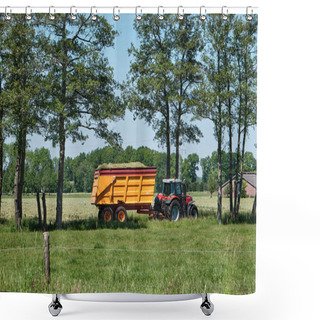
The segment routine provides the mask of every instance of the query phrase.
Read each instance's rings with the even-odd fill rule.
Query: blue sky
[[[119,21],[113,21],[112,15],[107,15],[107,19],[120,34],[116,37],[114,48],[108,48],[106,51],[110,64],[114,69],[114,75],[116,80],[121,82],[126,79],[126,75],[129,70],[130,60],[128,53],[128,49],[132,43],[137,44],[138,42],[133,24],[136,15],[122,14]],[[154,134],[152,129],[142,120],[133,121],[133,117],[131,113],[127,111],[124,120],[114,123],[109,126],[121,134],[123,141],[123,147],[130,145],[136,148],[140,146],[147,146],[153,149],[161,151],[165,151],[165,147],[159,149],[157,141],[154,141]],[[217,148],[217,144],[213,135],[213,125],[211,121],[207,120],[197,121],[196,122],[204,135],[199,144],[184,144],[181,148],[181,156],[185,158],[188,154],[196,152],[200,158],[210,155]],[[83,143],[77,143],[73,144],[70,140],[66,142],[66,156],[74,157],[83,152],[88,152],[97,148],[105,146],[104,141],[95,137],[92,132],[86,132],[90,137]],[[53,148],[50,141],[45,142],[42,136],[34,135],[29,137],[29,144],[31,149],[44,146],[49,149],[53,157],[58,157],[59,148]],[[249,136],[246,145],[246,151],[252,152],[256,158],[256,132],[253,127],[249,132]],[[202,174],[200,169],[198,174]],[[174,152],[174,147],[171,151]]]

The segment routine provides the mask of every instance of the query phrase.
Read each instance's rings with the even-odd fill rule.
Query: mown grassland
[[[2,207],[2,214],[0,218],[0,249],[21,249],[0,251],[0,291],[44,292],[53,293],[92,292],[131,292],[157,294],[166,294],[212,292],[239,294],[255,292],[255,224],[245,222],[240,224],[218,224],[215,217],[216,207],[216,198],[202,193],[194,193],[194,198],[199,208],[199,219],[195,220],[183,219],[175,223],[167,221],[149,221],[147,216],[130,212],[128,221],[125,225],[114,222],[107,226],[97,220],[97,209],[90,205],[90,194],[65,195],[63,204],[65,225],[63,230],[55,230],[52,224],[48,226],[50,232],[51,284],[47,285],[44,278],[43,257],[43,238],[42,231],[37,230],[37,210],[35,196],[24,196],[23,203],[25,217],[23,217],[23,232],[17,233],[13,218],[13,198],[4,196]],[[55,212],[55,196],[47,196],[48,221],[54,222]],[[249,215],[253,199],[242,199],[241,215]],[[224,199],[224,207],[227,212],[228,199]]]

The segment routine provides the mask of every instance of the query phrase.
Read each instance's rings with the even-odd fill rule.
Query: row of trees
[[[15,159],[14,179],[15,216],[19,229],[22,215],[22,193],[24,189],[27,148],[27,137],[35,133],[41,134],[59,148],[56,183],[57,188],[56,224],[61,229],[62,219],[62,197],[66,172],[65,145],[67,138],[74,142],[87,139],[85,130],[93,130],[97,136],[105,139],[107,145],[119,148],[122,141],[120,135],[109,128],[109,124],[122,118],[127,107],[134,115],[153,127],[159,146],[165,149],[165,176],[170,177],[174,166],[174,176],[180,176],[180,148],[183,143],[199,143],[202,136],[201,127],[194,124],[193,119],[209,119],[212,123],[214,136],[217,142],[218,198],[218,217],[221,222],[222,151],[224,142],[229,141],[229,177],[233,169],[232,141],[234,133],[237,141],[235,170],[241,181],[248,128],[256,123],[256,36],[257,22],[255,17],[250,23],[240,16],[229,16],[228,21],[222,21],[220,16],[208,15],[206,22],[185,14],[184,21],[178,21],[175,15],[168,15],[163,22],[153,15],[144,15],[142,20],[133,22],[140,45],[132,45],[129,51],[131,62],[127,81],[121,84],[116,83],[106,55],[107,49],[113,46],[117,33],[103,15],[93,22],[88,15],[77,15],[77,20],[71,20],[68,14],[60,14],[50,21],[46,15],[35,15],[32,21],[27,21],[23,15],[16,15],[10,23],[0,20],[0,195],[3,181],[3,151],[5,139],[10,135],[15,141],[14,155]],[[236,197],[233,204],[231,195],[230,212],[236,217],[240,199]],[[173,167],[171,161],[172,155],[175,159]],[[171,146],[175,147],[175,153],[171,152]]]
[[[65,149],[66,140],[70,138],[73,142],[86,140],[86,135],[82,129],[94,130],[97,136],[104,138],[110,145],[120,145],[121,139],[119,135],[109,129],[107,124],[124,116],[124,108],[115,92],[118,86],[114,80],[112,70],[104,53],[105,49],[113,46],[116,33],[107,21],[105,17],[101,16],[93,23],[89,16],[79,15],[76,21],[72,21],[68,14],[56,15],[55,20],[49,20],[47,15],[35,15],[32,21],[26,21],[24,15],[15,15],[11,22],[0,21],[0,93],[1,97],[0,114],[0,160],[1,164],[0,177],[2,183],[3,143],[7,136],[14,137],[16,146],[15,151],[16,162],[14,180],[15,215],[19,230],[22,216],[22,194],[25,176],[25,164],[27,144],[27,136],[36,133],[41,134],[59,148],[56,219],[57,226],[61,229],[62,219],[62,200],[64,173]]]
[[[115,163],[140,162],[148,166],[155,166],[157,169],[155,192],[162,192],[162,180],[166,172],[166,153],[153,150],[147,147],[140,147],[136,149],[129,145],[125,150],[110,147],[100,148],[94,150],[88,153],[81,153],[74,158],[66,157],[64,164],[64,173],[63,192],[92,192],[94,171],[102,162]],[[23,189],[23,193],[35,193],[40,191],[49,193],[53,193],[57,192],[57,183],[59,160],[57,157],[52,158],[49,150],[43,147],[26,151],[25,166],[25,178]],[[201,159],[196,153],[192,153],[184,159],[180,156],[179,160],[181,168],[181,172],[179,178],[183,178],[186,183],[188,191],[210,191],[211,193],[217,191],[217,153],[215,150],[212,155]],[[4,145],[4,162],[3,173],[4,179],[3,188],[3,192],[10,194],[14,192],[14,185],[16,144]],[[250,151],[245,153],[244,168],[245,172],[254,172],[256,169],[256,160]],[[222,175],[223,183],[229,180],[227,173],[228,167],[228,154],[223,151],[222,162]],[[175,154],[171,154],[171,176],[175,175]],[[202,173],[202,178],[197,176],[197,172],[201,166]],[[235,161],[233,161],[234,166],[232,170],[235,175]],[[232,156],[236,159],[236,152]]]
[[[209,15],[204,22],[192,16],[185,16],[182,21],[177,21],[176,16],[168,16],[165,23],[154,16],[147,16],[133,24],[139,39],[139,46],[132,46],[129,52],[132,58],[131,67],[124,93],[127,104],[137,117],[144,120],[154,128],[156,138],[160,146],[165,146],[167,155],[167,176],[170,175],[171,146],[175,145],[175,175],[179,176],[179,151],[182,143],[198,143],[202,136],[201,127],[194,124],[193,119],[207,120],[211,122],[215,139],[217,143],[218,212],[218,218],[221,223],[222,201],[222,154],[224,141],[229,145],[229,162],[228,177],[232,178],[233,162],[233,140],[236,139],[236,175],[240,179],[236,185],[234,202],[232,198],[233,191],[231,186],[230,195],[230,213],[236,219],[239,211],[241,186],[246,142],[249,128],[256,124],[256,56],[257,16],[249,23],[241,16],[229,16],[227,21],[223,21],[219,15]]]

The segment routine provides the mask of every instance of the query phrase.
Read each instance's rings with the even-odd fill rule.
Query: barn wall
[[[256,189],[248,183],[247,182],[246,191],[247,195],[250,197],[254,197],[256,193]]]

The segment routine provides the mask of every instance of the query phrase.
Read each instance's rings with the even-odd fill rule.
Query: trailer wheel
[[[106,207],[104,208],[99,210],[99,219],[103,220],[107,223],[113,220],[114,219],[113,215],[114,217],[113,211],[111,207]]]
[[[125,208],[120,206],[120,207],[117,208],[115,213],[115,217],[119,222],[124,223],[127,221],[127,212]]]
[[[181,207],[179,202],[177,200],[173,200],[170,205],[169,207],[169,211],[171,220],[175,221],[175,222],[179,220],[181,211]]]

